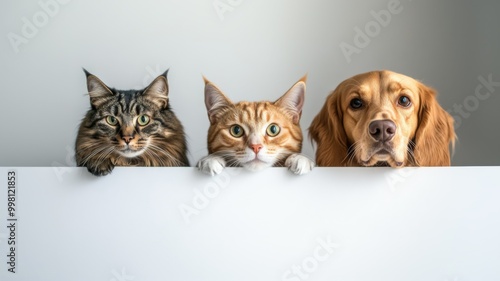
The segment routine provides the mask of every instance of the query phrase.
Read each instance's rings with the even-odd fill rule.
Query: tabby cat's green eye
[[[144,126],[148,124],[150,120],[149,116],[145,115],[140,115],[137,120],[138,124],[142,126]]]
[[[114,126],[118,124],[118,120],[113,116],[107,116],[106,119],[106,121],[109,125]]]
[[[270,136],[273,137],[278,135],[280,132],[280,128],[277,124],[273,123],[267,127],[266,133]]]
[[[242,136],[243,136],[244,132],[243,128],[241,126],[237,125],[232,125],[230,128],[230,132],[232,136],[238,138]]]

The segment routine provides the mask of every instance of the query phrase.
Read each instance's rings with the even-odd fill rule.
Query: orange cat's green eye
[[[230,128],[230,134],[234,137],[238,138],[242,136],[243,136],[244,132],[243,128],[241,126],[237,125],[232,125]]]
[[[280,132],[280,128],[277,124],[273,123],[268,126],[266,131],[267,135],[271,136],[272,137],[277,136]]]
[[[107,116],[106,119],[106,121],[109,125],[114,126],[118,124],[118,120],[113,116]]]
[[[137,120],[138,124],[142,126],[144,126],[148,124],[150,120],[149,116],[145,115],[140,115]]]

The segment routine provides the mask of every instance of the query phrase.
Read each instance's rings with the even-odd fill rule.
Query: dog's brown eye
[[[411,100],[406,96],[400,96],[398,100],[398,104],[403,107],[409,107],[411,104]]]
[[[362,108],[363,104],[362,100],[358,98],[355,98],[351,100],[350,104],[351,108],[356,109]]]

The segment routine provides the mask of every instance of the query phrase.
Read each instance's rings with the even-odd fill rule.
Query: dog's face
[[[448,144],[454,140],[453,122],[451,117],[437,104],[434,91],[410,77],[388,71],[376,71],[358,75],[344,81],[336,89],[328,98],[322,110],[314,120],[309,130],[312,138],[318,145],[317,156],[317,163],[321,166],[388,166],[395,167],[429,165],[449,165],[449,153]]]
[[[349,81],[341,95],[341,105],[344,110],[343,124],[347,137],[348,142],[352,147],[352,155],[358,163],[367,166],[381,165],[402,166],[406,161],[410,139],[414,138],[418,123],[418,111],[420,103],[418,87],[413,79],[395,73],[383,72],[363,74]]]

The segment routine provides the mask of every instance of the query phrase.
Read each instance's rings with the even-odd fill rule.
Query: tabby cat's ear
[[[304,76],[289,89],[284,95],[274,102],[274,104],[280,107],[285,110],[285,112],[289,114],[292,119],[293,123],[298,124],[300,120],[302,109],[304,103],[304,99],[306,87],[306,83],[307,76]]]
[[[86,75],[87,81],[87,87],[90,98],[90,100],[92,107],[97,108],[102,104],[109,98],[114,95],[112,91],[98,78],[94,75],[83,69]]]
[[[219,114],[232,105],[232,102],[223,94],[221,90],[210,81],[204,77],[203,77],[205,84],[204,95],[205,93],[205,103],[209,119],[211,123],[215,123]]]
[[[168,70],[166,70],[163,74],[157,77],[144,91],[143,95],[151,102],[155,104],[162,109],[168,107],[168,82],[167,78]]]

